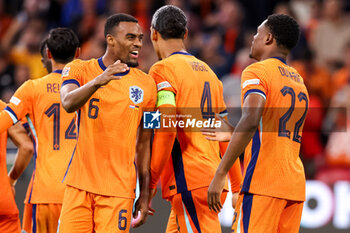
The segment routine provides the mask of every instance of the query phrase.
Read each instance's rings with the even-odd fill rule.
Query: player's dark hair
[[[187,18],[184,13],[181,9],[175,6],[171,5],[165,5],[157,10],[154,14],[152,18],[152,22],[151,25],[155,30],[159,32],[163,39],[184,39],[184,36],[186,32]]]
[[[39,50],[42,57],[44,57],[45,53],[45,50],[47,46],[47,39],[49,38],[45,38],[41,41],[40,45]]]
[[[130,15],[122,13],[118,13],[110,16],[107,18],[104,29],[104,34],[106,38],[107,34],[112,34],[113,29],[118,26],[120,22],[133,22],[138,23],[138,20],[134,17]]]
[[[76,49],[79,47],[79,41],[77,36],[71,29],[67,28],[56,28],[51,30],[50,31],[47,40],[46,44],[51,53],[53,58],[56,62],[64,64],[69,62],[73,60],[76,53]]]
[[[290,50],[297,44],[299,39],[300,33],[300,31],[298,23],[290,16],[282,14],[275,14],[268,16],[267,21],[265,24],[269,30],[276,40],[278,46],[282,46]]]

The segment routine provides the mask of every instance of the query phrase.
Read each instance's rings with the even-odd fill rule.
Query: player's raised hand
[[[121,79],[121,76],[115,76],[115,74],[126,72],[129,68],[125,63],[121,63],[120,59],[119,61],[118,59],[116,62],[108,66],[104,72],[96,78],[96,83],[98,86],[102,86],[107,84],[112,80],[117,80]]]
[[[219,213],[222,208],[221,200],[221,196],[225,183],[225,176],[221,177],[220,176],[216,174],[211,182],[211,183],[208,189],[208,195],[207,199],[208,205],[210,210],[214,210],[217,213]]]
[[[221,127],[219,128],[211,127],[213,128],[202,128],[201,131],[204,136],[206,136],[207,141],[208,140],[215,141],[222,141],[220,142],[230,141],[233,130],[234,132],[234,127],[225,119],[219,115],[217,113],[216,115],[217,119],[221,121]]]

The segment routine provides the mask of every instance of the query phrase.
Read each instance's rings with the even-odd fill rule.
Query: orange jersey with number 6
[[[76,149],[66,174],[65,181],[68,185],[94,194],[126,198],[135,198],[136,177],[135,150],[137,130],[141,122],[144,108],[154,108],[156,100],[156,86],[152,78],[137,68],[131,68],[127,72],[120,74],[121,80],[112,80],[107,85],[100,87],[78,111],[78,115],[79,135]],[[101,58],[87,61],[77,60],[67,64],[62,74],[63,80],[63,85],[73,83],[78,86],[82,86],[102,74],[106,68]]]

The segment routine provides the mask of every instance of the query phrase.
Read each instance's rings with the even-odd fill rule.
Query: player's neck
[[[52,71],[59,70],[63,70],[63,68],[64,68],[66,64],[59,63],[55,62],[52,58],[51,62],[52,64]]]
[[[186,50],[183,40],[177,39],[167,39],[169,40],[164,40],[162,44],[161,42],[160,49],[161,60],[168,57],[175,52],[185,52]]]
[[[274,57],[278,57],[283,59],[284,60],[288,59],[287,58],[287,55],[289,54],[277,51],[273,51],[275,52],[266,53],[262,55],[260,61],[268,59]]]

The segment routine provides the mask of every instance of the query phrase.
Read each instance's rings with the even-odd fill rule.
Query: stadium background
[[[157,59],[149,39],[149,28],[152,15],[156,9],[165,4],[174,4],[184,10],[188,17],[189,38],[186,42],[188,51],[208,63],[223,82],[225,99],[230,111],[230,122],[235,123],[239,117],[240,89],[240,74],[245,67],[253,62],[248,56],[251,42],[257,26],[271,13],[284,13],[294,16],[301,26],[302,34],[298,46],[293,50],[288,62],[294,66],[304,78],[310,94],[310,110],[305,125],[301,153],[308,181],[307,194],[300,233],[331,233],[350,232],[350,133],[341,122],[349,122],[350,74],[350,0],[292,0],[288,1],[268,0],[181,0],[166,1],[150,0],[0,0],[0,98],[7,102],[14,92],[25,80],[39,78],[46,74],[40,61],[39,44],[51,28],[60,26],[71,27],[79,36],[82,50],[81,59],[87,59],[102,56],[105,48],[103,32],[104,21],[108,15],[119,12],[129,13],[138,18],[145,34],[143,46],[140,56],[140,68],[146,72]],[[157,211],[154,217],[149,217],[146,224],[133,232],[164,232],[170,208],[169,204],[162,200],[158,192],[153,204]],[[33,161],[20,179],[16,187],[16,200],[22,216],[23,202],[27,185],[33,169]],[[221,214],[223,226],[230,225],[232,211],[228,202],[225,212]],[[8,166],[12,165],[16,149],[9,141],[8,150]],[[335,119],[330,113],[337,107],[347,107],[347,114],[338,114]],[[224,232],[230,232],[229,228],[224,228]]]

